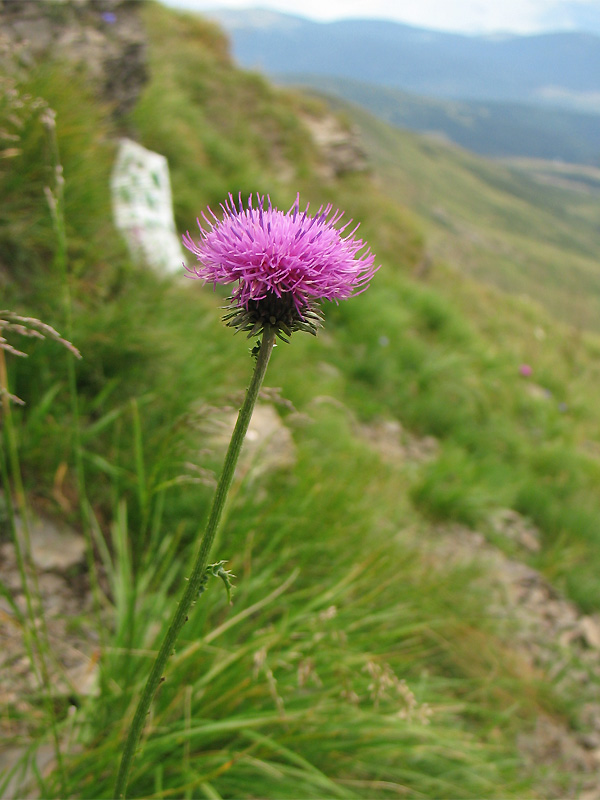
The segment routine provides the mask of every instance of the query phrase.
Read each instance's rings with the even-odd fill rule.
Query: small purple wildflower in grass
[[[313,217],[308,214],[308,206],[300,212],[299,195],[290,210],[285,213],[273,207],[269,198],[257,196],[257,206],[253,207],[251,194],[245,208],[240,194],[237,206],[231,194],[221,207],[224,215],[220,221],[209,208],[210,220],[203,212],[202,217],[209,230],[204,229],[199,219],[200,241],[195,243],[188,231],[183,237],[183,245],[197,257],[199,264],[186,268],[190,275],[215,284],[238,283],[230,299],[232,308],[225,318],[230,326],[256,334],[267,324],[275,328],[281,339],[297,330],[306,330],[314,334],[322,316],[317,301],[346,299],[365,290],[377,269],[374,265],[375,256],[361,239],[354,238],[358,225],[345,234],[351,222],[336,228],[343,215],[339,210],[333,211],[332,205],[321,206]]]
[[[103,12],[101,15],[101,19],[108,24],[115,24],[117,20],[116,14],[112,12]]]
[[[533,370],[531,366],[528,364],[524,363],[519,366],[519,373],[522,377],[526,377],[527,378],[532,376]]]

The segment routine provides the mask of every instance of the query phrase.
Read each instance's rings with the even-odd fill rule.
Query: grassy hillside
[[[459,272],[493,284],[510,293],[527,296],[546,307],[556,319],[582,329],[598,330],[600,315],[600,272],[597,255],[600,245],[597,221],[600,208],[600,187],[598,171],[591,167],[558,165],[544,162],[516,162],[512,165],[486,160],[433,138],[424,138],[392,128],[357,108],[331,100],[359,126],[364,144],[384,191],[397,202],[406,204],[418,215],[431,254],[437,260],[443,261]]]
[[[506,200],[503,169],[364,121],[365,143],[406,142],[372,157],[372,171],[331,176],[305,122],[328,113],[321,102],[282,91],[232,65],[223,37],[213,25],[148,3],[143,10],[150,43],[151,80],[130,117],[118,126],[80,80],[59,63],[22,78],[19,91],[42,97],[56,111],[59,152],[65,175],[69,303],[43,187],[53,183],[53,155],[38,114],[22,117],[18,155],[1,163],[0,264],[5,305],[58,326],[82,351],[73,399],[66,353],[53,342],[25,342],[29,359],[8,358],[10,389],[27,403],[4,419],[4,538],[10,535],[10,482],[19,489],[14,463],[5,468],[14,424],[28,502],[37,511],[79,527],[92,540],[97,583],[93,609],[68,622],[93,641],[99,667],[97,696],[55,695],[49,708],[42,691],[3,711],[3,726],[13,744],[45,744],[53,714],[65,765],[35,778],[43,796],[109,797],[127,723],[206,519],[220,457],[211,435],[223,406],[235,406],[251,371],[248,343],[219,323],[224,294],[178,279],[163,279],[130,263],[111,222],[108,182],[116,135],[124,132],[169,157],[178,228],[191,230],[207,202],[216,207],[228,192],[267,191],[282,208],[291,205],[297,192],[315,208],[329,200],[359,221],[382,266],[367,294],[326,310],[326,328],[316,339],[299,334],[276,351],[266,379],[277,413],[294,438],[296,464],[264,474],[259,456],[241,470],[214,557],[227,559],[238,579],[233,608],[215,585],[198,602],[169,666],[134,766],[129,796],[235,798],[541,797],[574,795],[586,779],[563,760],[523,759],[518,744],[545,718],[569,731],[581,726],[581,699],[563,686],[559,676],[514,647],[518,619],[499,619],[484,565],[448,558],[440,547],[457,525],[479,530],[511,555],[527,559],[590,614],[600,609],[600,575],[599,338],[555,321],[541,306],[503,294],[438,260],[439,230],[428,192],[436,193],[482,237],[494,236],[527,258],[535,235],[529,226],[553,221],[538,259],[561,248],[595,289],[591,255],[594,243],[590,206],[572,206],[578,233],[552,215],[553,192],[539,209],[524,177],[518,206],[529,215],[520,227]],[[541,551],[529,556],[496,533],[492,521],[496,511],[514,508],[540,527]],[[400,422],[404,429],[396,450],[376,432]],[[482,276],[493,275],[492,251],[482,248]],[[430,252],[435,257],[428,281],[417,278]],[[530,379],[518,375],[522,362],[534,368]],[[581,302],[572,290],[564,304]]]

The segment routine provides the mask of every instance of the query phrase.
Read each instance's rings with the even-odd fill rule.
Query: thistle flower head
[[[199,219],[200,240],[196,243],[188,232],[183,238],[184,246],[197,256],[198,263],[187,270],[191,275],[216,284],[237,284],[231,296],[231,307],[225,317],[227,324],[254,335],[270,324],[283,339],[297,329],[315,333],[321,319],[318,301],[345,299],[366,289],[375,271],[374,256],[361,239],[354,238],[358,225],[346,234],[350,222],[336,228],[343,215],[330,205],[320,207],[314,216],[309,215],[308,206],[300,212],[299,195],[290,210],[285,213],[272,206],[270,199],[258,196],[254,207],[251,194],[245,208],[240,194],[237,205],[230,194],[229,199],[222,205],[223,217],[220,221],[210,209],[202,217],[208,228],[204,228]]]

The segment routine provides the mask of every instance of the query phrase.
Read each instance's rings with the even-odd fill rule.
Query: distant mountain
[[[443,99],[528,103],[600,113],[600,36],[577,32],[568,32],[530,36],[469,36],[433,31],[384,20],[345,20],[327,23],[314,22],[303,18],[256,9],[252,10],[220,10],[209,14],[226,29],[231,38],[234,55],[243,66],[262,70],[269,74],[316,74],[350,79]],[[571,13],[583,14],[587,7],[575,2]]]
[[[506,103],[488,103],[432,99],[404,92],[400,90],[347,79],[312,75],[288,76],[282,78],[283,82],[307,87],[320,93],[337,96],[364,107],[380,118],[399,127],[438,135],[481,155],[497,157],[522,157],[551,160],[600,166],[600,115],[586,114]]]

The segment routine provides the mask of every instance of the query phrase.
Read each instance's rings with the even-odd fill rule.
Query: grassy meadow
[[[84,698],[40,689],[26,718],[11,706],[2,709],[3,723],[21,723],[9,745],[23,747],[23,760],[1,782],[31,780],[39,797],[110,798],[122,743],[153,656],[168,623],[206,520],[222,455],[210,436],[221,407],[237,407],[251,373],[250,344],[220,323],[225,294],[180,277],[165,278],[133,263],[112,223],[109,183],[117,137],[124,134],[168,157],[178,230],[193,230],[199,212],[238,191],[268,193],[282,209],[291,206],[297,193],[315,209],[329,201],[356,220],[382,265],[368,293],[325,309],[325,327],[316,339],[299,333],[276,348],[266,377],[267,396],[293,437],[295,465],[265,472],[259,454],[239,471],[213,558],[226,560],[237,578],[232,606],[215,580],[190,615],[153,706],[134,765],[128,796],[150,798],[508,798],[567,796],[581,779],[557,763],[524,761],[518,745],[542,716],[575,727],[577,702],[515,647],[513,633],[492,609],[483,565],[436,556],[436,540],[454,524],[478,530],[511,555],[527,560],[588,615],[600,611],[600,386],[598,194],[555,187],[547,190],[526,174],[387,127],[356,112],[369,158],[370,171],[324,177],[324,158],[303,120],[328,114],[324,101],[274,88],[259,76],[236,69],[217,27],[148,2],[142,9],[149,39],[150,80],[131,115],[117,123],[80,77],[58,62],[18,77],[19,92],[42,98],[56,113],[56,151],[35,107],[20,108],[18,154],[0,161],[0,273],[4,307],[55,326],[83,355],[78,362],[57,342],[10,338],[29,358],[6,355],[9,390],[25,402],[3,412],[1,540],[9,540],[14,517],[26,509],[69,524],[86,535],[92,602],[68,623],[92,639],[98,667],[98,692]],[[541,552],[527,556],[493,532],[493,515],[506,507],[518,511],[540,528]],[[383,422],[398,422],[412,442],[436,441],[428,457],[383,454],[370,435]],[[65,252],[43,188],[54,188],[58,163],[64,167]],[[35,751],[54,740],[62,754],[49,771],[35,769]],[[53,660],[42,630],[32,641],[33,660]],[[530,379],[519,374],[521,364],[532,366]],[[19,612],[24,631],[32,620]]]
[[[484,159],[432,136],[420,136],[389,126],[358,108],[331,97],[331,102],[358,126],[366,150],[385,192],[396,201],[408,205],[414,211],[427,238],[428,250],[435,259],[450,265],[460,272],[496,286],[509,293],[531,297],[550,311],[555,318],[581,329],[599,331],[600,309],[600,278],[598,268],[598,205],[600,201],[600,172],[594,167],[521,159],[506,161]]]

